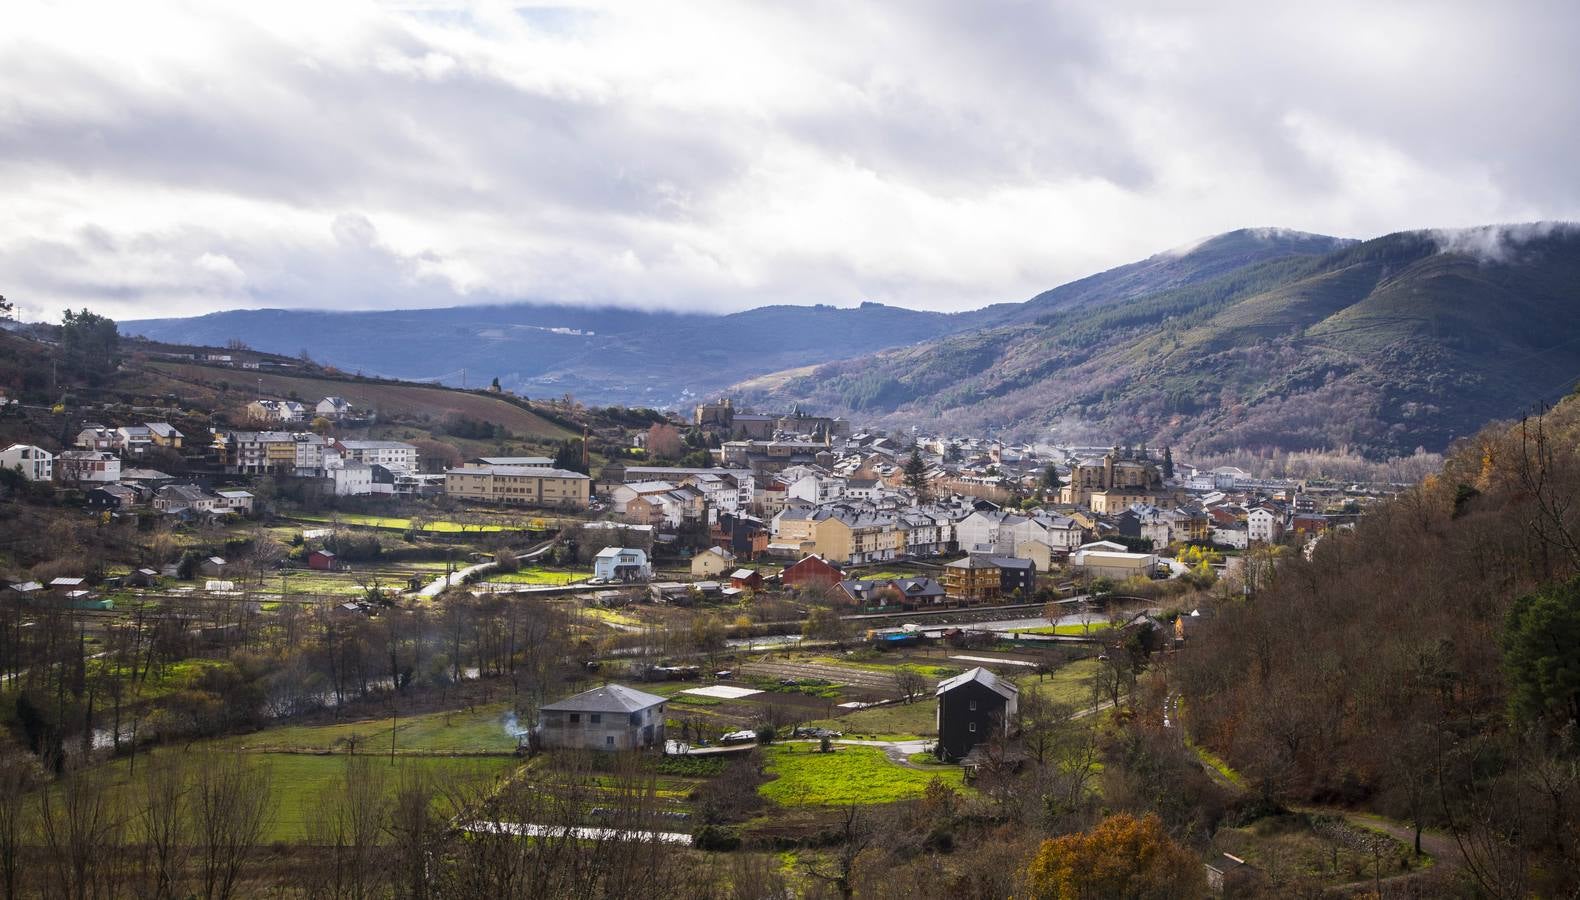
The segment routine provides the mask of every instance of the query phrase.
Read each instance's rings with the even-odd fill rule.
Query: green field
[[[1045,678],[1028,672],[1015,680],[1022,691],[1034,691],[1054,701],[1082,708],[1092,705],[1092,681],[1100,663],[1094,659],[1072,661]]]
[[[1031,635],[1084,636],[1096,636],[1112,630],[1106,623],[1093,623],[1089,626],[1075,624],[1055,625],[1015,629],[1015,633]]]
[[[227,665],[226,661],[206,658],[189,658],[151,668],[134,690],[128,686],[128,695],[141,700],[156,699],[186,688],[207,669]],[[108,675],[113,674],[119,675],[129,671],[113,665],[106,659],[95,659],[88,662],[89,669]]]
[[[927,697],[909,704],[897,703],[855,711],[846,715],[813,723],[814,726],[832,728],[850,736],[862,735],[885,739],[901,737],[915,737],[930,736],[936,733],[936,704]]]
[[[880,747],[838,745],[833,753],[820,753],[810,744],[798,745],[771,745],[764,748],[767,772],[776,777],[761,786],[760,793],[766,799],[784,806],[833,806],[855,804],[881,804],[919,797],[934,778],[956,787],[962,785],[962,773],[956,768],[922,771],[905,767],[890,761]]]
[[[345,771],[347,754],[267,753],[246,753],[249,763],[266,768],[269,775],[271,816],[264,837],[264,842],[300,842],[309,838],[309,823],[322,820],[326,801]],[[481,787],[522,763],[513,756],[475,757],[400,757],[392,763],[386,758],[375,763],[387,772],[386,791],[391,794],[399,787],[401,767],[419,767],[431,773],[440,785],[472,781]],[[136,792],[143,776],[140,771],[136,783],[129,779],[129,760],[119,759],[109,764],[113,802],[134,811],[137,801]],[[179,754],[187,751],[169,748],[138,755],[139,771],[167,754]]]
[[[410,518],[378,516],[365,514],[344,513],[334,517],[311,515],[299,515],[292,517],[301,522],[326,524],[336,520],[342,525],[399,530],[404,531],[412,528]],[[423,532],[451,534],[496,532],[505,530],[504,525],[462,523],[440,520],[423,522]]]
[[[359,753],[386,754],[390,751],[392,724],[395,729],[395,753],[404,755],[445,754],[511,754],[516,748],[518,741],[504,730],[503,721],[509,707],[505,704],[496,704],[471,710],[429,713],[409,717],[370,719],[324,725],[285,726],[228,739],[225,743],[252,751],[291,751],[324,752],[343,751],[353,739]]]
[[[336,787],[337,779],[343,775],[346,759],[343,755],[319,755],[280,753],[261,753],[249,755],[270,770],[275,812],[266,839],[270,842],[299,842],[309,837],[309,823],[323,818],[325,797]],[[388,792],[393,794],[399,783],[398,773],[401,766],[421,767],[431,773],[439,783],[475,780],[481,784],[500,776],[521,762],[513,757],[427,757],[401,760],[388,766],[390,775],[386,782]]]
[[[564,585],[592,578],[592,571],[575,571],[553,570],[534,566],[522,568],[515,572],[496,573],[483,576],[483,581],[493,583],[539,585]]]

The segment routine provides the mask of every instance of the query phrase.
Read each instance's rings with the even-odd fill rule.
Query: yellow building
[[[1178,505],[1178,498],[1175,493],[1164,488],[1161,471],[1152,460],[1137,452],[1114,448],[1102,457],[1078,461],[1072,468],[1067,482],[1060,490],[1060,504],[1086,507],[1099,514],[1116,514],[1139,502],[1165,509]]]
[[[447,470],[445,474],[445,491],[447,495],[467,500],[506,504],[554,507],[566,505],[584,508],[590,503],[591,479],[586,475],[572,471],[537,467],[480,465]]]
[[[985,558],[973,556],[968,556],[945,565],[942,580],[947,595],[952,598],[972,602],[989,602],[999,598],[1002,587],[1002,578],[1000,568]]]

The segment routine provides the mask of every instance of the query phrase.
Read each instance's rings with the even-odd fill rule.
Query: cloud
[[[1437,245],[1440,253],[1468,255],[1485,264],[1502,264],[1515,259],[1524,245],[1558,234],[1572,233],[1580,229],[1580,225],[1566,222],[1535,222],[1529,223],[1494,225],[1456,229],[1435,229],[1427,232]]]
[[[383,308],[529,299],[723,311],[772,302],[885,302],[949,310],[1026,297],[1069,279],[1250,223],[1361,237],[1405,229],[1580,218],[1580,183],[1570,176],[1570,151],[1579,136],[1580,11],[1561,4],[1512,11],[1482,4],[1281,6],[1072,3],[776,4],[453,3],[77,4],[24,0],[8,7],[0,71],[0,289],[35,317],[86,304],[124,318],[247,306]]]

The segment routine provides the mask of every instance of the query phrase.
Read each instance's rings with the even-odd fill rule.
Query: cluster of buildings
[[[311,406],[301,401],[261,398],[246,404],[245,411],[248,418],[256,422],[273,423],[301,423],[320,417],[336,422],[359,417],[359,412],[343,397],[327,396]]]

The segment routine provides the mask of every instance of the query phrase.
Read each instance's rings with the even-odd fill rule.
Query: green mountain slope
[[[1580,373],[1580,230],[1559,227],[1525,240],[1497,260],[1441,251],[1439,240],[1425,233],[1395,234],[1318,255],[1296,254],[1236,266],[1231,258],[1196,282],[1104,301],[1051,303],[1036,317],[857,360],[820,366],[803,375],[744,384],[743,399],[765,405],[790,403],[901,423],[938,423],[1032,437],[1060,436],[1169,442],[1203,451],[1271,447],[1288,450],[1350,447],[1376,456],[1439,448],[1495,418],[1511,416],[1566,393]]]

